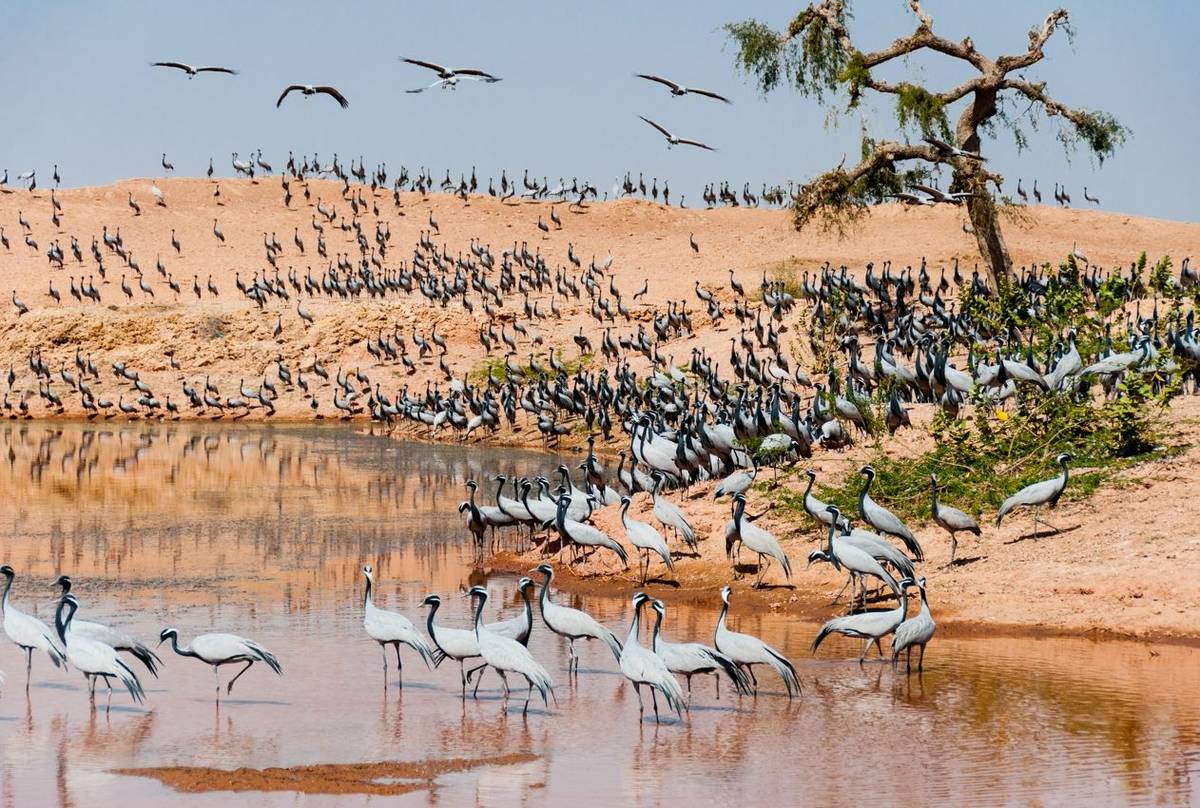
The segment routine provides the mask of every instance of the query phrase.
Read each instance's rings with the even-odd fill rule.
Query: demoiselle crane
[[[241,663],[246,663],[227,684],[226,693],[231,694],[234,683],[257,662],[262,662],[278,675],[282,676],[282,668],[276,657],[268,650],[254,641],[230,633],[213,633],[198,635],[187,645],[180,647],[177,628],[167,627],[160,632],[160,644],[170,639],[173,650],[180,656],[194,658],[212,667],[216,686],[216,701],[220,700],[220,688],[219,670],[222,665]]]
[[[386,647],[390,645],[394,646],[397,662],[399,685],[403,689],[402,659],[400,653],[400,645],[406,645],[416,651],[430,668],[436,667],[442,659],[441,652],[430,649],[409,618],[397,612],[384,610],[375,606],[372,595],[373,581],[373,569],[369,564],[362,568],[366,581],[364,597],[364,620],[363,624],[367,634],[379,644],[382,652],[385,677],[384,684],[386,689],[387,679],[387,660]]]
[[[645,593],[637,592],[632,599],[634,611],[626,641],[622,647],[618,658],[622,674],[634,684],[639,702],[639,721],[644,715],[644,705],[641,694],[641,688],[644,684],[650,688],[656,723],[660,722],[657,700],[657,694],[662,693],[669,708],[681,718],[687,706],[682,689],[662,658],[640,644],[639,637],[641,608],[650,598]]]
[[[9,565],[0,566],[0,572],[5,578],[4,592],[0,604],[3,610],[3,626],[6,636],[23,651],[27,658],[27,666],[26,691],[30,688],[32,656],[35,650],[46,652],[55,667],[62,667],[66,662],[65,652],[56,633],[40,620],[22,611],[11,603],[11,591],[16,571]]]
[[[789,700],[801,693],[801,686],[794,666],[784,655],[758,638],[751,635],[730,631],[727,626],[731,588],[725,585],[721,590],[722,606],[714,636],[714,645],[717,650],[731,659],[740,667],[745,669],[750,677],[753,687],[753,693],[757,696],[757,681],[753,671],[753,665],[764,664],[772,668],[782,678]]]
[[[537,688],[547,708],[549,696],[553,694],[553,683],[546,669],[534,659],[526,647],[518,642],[487,630],[482,623],[482,613],[489,594],[483,586],[473,586],[466,595],[477,600],[474,625],[482,659],[501,676],[504,686],[504,699],[506,704],[509,696],[507,673],[519,673],[529,682],[529,689],[523,710],[526,714],[533,689]]]
[[[613,633],[584,611],[556,604],[550,598],[549,592],[554,576],[554,569],[548,564],[543,564],[530,571],[542,574],[544,578],[539,597],[539,603],[543,621],[552,632],[568,639],[569,649],[568,674],[573,670],[577,676],[579,659],[574,648],[574,642],[579,639],[596,639],[604,643],[613,654],[615,659],[619,661],[621,656],[621,643]]]

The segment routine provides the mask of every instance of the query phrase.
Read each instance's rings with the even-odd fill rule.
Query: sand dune
[[[358,258],[355,234],[338,228],[353,217],[339,182],[309,181],[307,202],[300,184],[294,182],[292,208],[284,208],[279,178],[220,180],[217,200],[213,182],[200,179],[158,179],[167,206],[155,205],[149,178],[54,192],[61,207],[61,227],[53,226],[50,190],[0,194],[0,222],[11,247],[0,250],[5,300],[0,303],[0,367],[16,372],[9,403],[28,390],[31,416],[55,414],[39,397],[27,357],[36,350],[55,374],[51,387],[63,400],[65,414],[82,414],[78,394],[69,394],[57,371],[71,368],[76,349],[96,363],[102,378],[91,385],[99,396],[132,401],[137,395],[111,375],[110,362],[128,362],[164,403],[168,393],[186,417],[213,417],[183,407],[182,378],[199,385],[208,376],[227,397],[243,382],[255,388],[280,356],[292,371],[317,359],[331,371],[357,368],[388,395],[444,377],[431,356],[409,376],[399,364],[380,365],[366,352],[366,338],[396,331],[410,339],[413,328],[428,338],[434,325],[448,343],[447,363],[456,374],[478,369],[486,356],[476,337],[484,312],[432,305],[419,295],[302,300],[316,321],[309,328],[297,313],[296,300],[270,302],[262,311],[234,286],[263,274],[274,277],[263,241],[272,235],[282,246],[277,268],[285,283],[290,270],[317,278],[339,255]],[[474,237],[497,253],[522,241],[573,276],[568,247],[583,264],[613,255],[611,279],[631,308],[635,323],[613,322],[614,334],[631,333],[667,300],[686,301],[698,333],[662,349],[682,363],[696,346],[723,353],[732,332],[710,328],[693,290],[697,281],[728,302],[730,268],[747,288],[756,286],[763,272],[786,262],[802,272],[826,261],[858,270],[869,261],[915,266],[924,258],[935,272],[958,258],[966,272],[978,262],[973,239],[962,231],[961,213],[952,209],[914,210],[892,205],[880,207],[850,239],[792,230],[784,210],[680,209],[634,200],[589,204],[585,210],[553,205],[564,226],[545,235],[536,226],[539,217],[549,225],[550,203],[503,203],[488,197],[472,197],[469,204],[445,195],[403,194],[398,209],[389,193],[351,186],[380,211],[365,210],[359,217],[369,242],[379,222],[392,232],[386,267],[411,259],[412,247],[433,216],[441,231],[430,238],[450,256],[466,255]],[[1139,253],[1185,255],[1200,241],[1200,225],[1143,219],[1105,212],[1039,207],[1028,209],[1026,226],[1009,225],[1006,236],[1017,262],[1059,261],[1075,243],[1100,265],[1126,264]],[[571,336],[581,327],[596,341],[601,330],[590,316],[587,294],[562,305],[562,320],[540,320],[529,331],[542,337],[540,346],[519,336],[518,358],[577,355]],[[107,278],[101,278],[90,252],[106,228],[121,238],[153,291],[153,298],[139,288],[135,272],[100,242]],[[281,388],[275,418],[311,418],[308,399]],[[336,223],[324,223],[328,259],[317,256],[313,224],[317,202],[337,210]],[[74,300],[68,290],[88,277],[101,293],[101,304]],[[520,299],[510,299],[499,313],[500,322],[525,321]],[[320,413],[334,417],[331,387],[317,389]],[[67,257],[63,269],[51,267],[45,252],[56,241]],[[182,289],[177,296],[155,267],[158,260]],[[646,279],[650,292],[638,302],[630,298]],[[78,239],[83,261],[71,257],[70,237]],[[20,317],[9,296],[13,293],[30,311]],[[174,350],[182,371],[171,370],[165,353]],[[37,249],[25,244],[24,218]],[[137,216],[127,203],[131,193],[142,210]],[[701,247],[697,255],[687,245],[691,233]],[[533,297],[544,313],[550,310],[548,299]],[[133,294],[130,300],[121,290],[122,274]],[[178,255],[170,244],[173,231],[182,246]],[[225,236],[222,243],[213,234],[214,220]],[[52,284],[62,299],[58,304],[48,294]],[[298,233],[306,252],[292,243]],[[207,291],[210,277],[220,295]]]

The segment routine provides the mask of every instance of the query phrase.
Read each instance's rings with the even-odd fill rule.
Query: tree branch
[[[1027,67],[1041,60],[1044,56],[1044,46],[1059,27],[1066,27],[1069,23],[1069,14],[1064,8],[1058,8],[1049,13],[1040,29],[1035,27],[1028,32],[1029,46],[1025,54],[1014,56],[1001,56],[996,61],[996,67],[1003,74]]]

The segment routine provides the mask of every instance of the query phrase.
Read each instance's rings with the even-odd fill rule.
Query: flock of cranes
[[[500,82],[501,78],[487,71],[477,68],[452,68],[430,61],[408,57],[399,57],[400,62],[432,71],[438,77],[429,85],[406,90],[410,94],[418,94],[432,89],[455,90],[462,79],[490,84]],[[293,83],[284,88],[276,103],[277,109],[291,92],[299,92],[304,96],[327,95],[336,101],[343,109],[348,108],[349,102],[341,90],[331,85],[316,85]],[[695,95],[721,101],[727,104],[733,103],[726,97],[710,90],[686,86],[656,75],[639,73],[635,76],[658,84],[666,88],[672,97]],[[228,75],[239,75],[237,70],[219,66],[205,66],[199,67],[176,61],[153,62],[151,66],[181,70],[190,80],[203,73],[216,73]],[[694,139],[678,137],[661,125],[643,116],[638,116],[663,135],[669,147],[677,145],[688,145],[711,151],[712,147]]]
[[[641,592],[633,597],[633,617],[624,641],[585,611],[555,603],[549,596],[555,570],[547,563],[530,572],[543,576],[537,605],[544,627],[569,643],[568,677],[579,677],[576,640],[599,640],[613,655],[616,665],[637,690],[640,715],[644,710],[642,687],[648,688],[658,722],[658,696],[679,717],[689,709],[693,676],[713,673],[718,695],[723,676],[738,695],[756,695],[758,686],[753,666],[764,665],[779,673],[789,698],[800,694],[800,684],[794,666],[779,652],[752,635],[731,631],[727,626],[730,592],[726,587],[711,646],[698,642],[674,643],[662,638],[665,605]],[[435,622],[443,599],[432,593],[421,602],[428,610],[425,634],[404,614],[375,606],[372,595],[374,572],[365,565],[364,630],[383,650],[384,686],[388,688],[389,645],[394,649],[400,688],[403,684],[402,646],[416,653],[429,668],[436,668],[447,658],[459,663],[462,699],[474,677],[474,697],[485,672],[491,670],[502,680],[504,704],[508,703],[511,676],[523,679],[528,686],[523,713],[536,690],[548,708],[555,688],[548,670],[532,656],[527,646],[535,624],[530,592],[535,582],[524,577],[517,586],[524,600],[523,611],[512,618],[492,623],[482,621],[489,590],[475,585],[466,593],[475,603],[470,629],[454,628]],[[12,603],[13,568],[5,564],[0,571],[6,578],[3,598],[4,632],[26,656],[26,690],[32,682],[32,655],[45,653],[55,667],[73,669],[84,676],[93,707],[97,683],[104,683],[111,697],[114,683],[125,690],[134,703],[144,702],[146,694],[133,660],[158,679],[164,663],[152,648],[115,628],[75,618],[81,604],[65,575],[53,582],[62,588],[52,628]],[[161,630],[158,644],[168,643],[178,656],[197,660],[213,669],[217,704],[222,696],[221,667],[234,665],[236,672],[223,687],[230,695],[237,680],[258,662],[280,676],[284,669],[275,655],[256,641],[228,633],[207,633],[181,645],[177,628],[168,627]],[[649,648],[641,644],[640,622],[644,605],[649,604],[656,615]],[[686,677],[687,694],[681,686],[676,676]]]

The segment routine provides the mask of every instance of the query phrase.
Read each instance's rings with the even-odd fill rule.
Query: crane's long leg
[[[850,585],[854,577],[852,572],[847,578],[846,582],[829,605],[833,605],[837,603],[844,592]]]
[[[31,670],[33,647],[29,647],[25,649],[27,658],[27,664],[26,668],[27,672],[26,685],[26,692],[28,692],[30,688],[31,678]]]
[[[762,582],[766,572],[769,567],[771,562],[771,558],[760,553],[758,557],[759,565],[759,574],[754,588],[761,588]],[[764,557],[766,560],[764,565],[763,561]]]
[[[462,693],[462,697],[465,701],[466,674],[465,671],[464,660],[459,658],[460,668],[460,680]]]
[[[656,688],[652,686],[649,687],[652,695],[652,701],[656,720],[656,724],[661,724],[660,720],[659,713],[657,705]]]
[[[248,660],[246,664],[230,681],[227,686],[227,693],[231,694],[234,683],[254,664],[254,660]]]
[[[393,643],[397,661],[399,684],[401,690],[403,687],[403,681],[402,660],[400,652],[400,642]]]
[[[527,697],[525,701],[522,713],[523,715],[527,715],[528,707],[532,696],[533,684],[532,680],[527,677],[528,685]]]
[[[571,676],[571,672],[574,668],[576,677],[577,675],[577,658],[574,646],[574,638],[569,638],[569,648],[568,673],[569,677]]]
[[[504,705],[507,705],[509,697],[509,689],[505,672],[502,670],[496,669],[502,680],[502,684],[504,693],[503,700]]]
[[[918,664],[918,671],[923,673],[923,659],[926,647],[924,643],[920,647],[919,657]]]
[[[216,699],[219,704],[220,693],[219,668],[215,664],[211,667],[213,668],[215,684]]]
[[[381,649],[383,659],[384,685],[385,692],[387,688],[387,671],[388,663],[385,643],[380,642],[379,645]]]
[[[644,714],[644,706],[641,695],[640,690],[640,684],[635,681],[635,691],[637,695],[639,703],[639,723]]]
[[[475,681],[475,685],[473,691],[473,698],[477,698],[478,691],[483,675],[483,669],[487,667],[485,663],[467,672],[467,680],[469,681],[474,673],[479,672],[479,677]]]
[[[954,564],[957,544],[955,532],[951,532],[951,547],[950,558],[948,566],[952,567]]]

